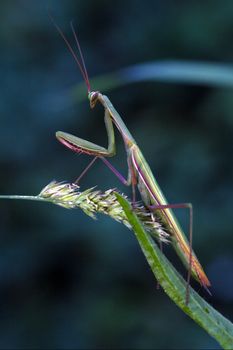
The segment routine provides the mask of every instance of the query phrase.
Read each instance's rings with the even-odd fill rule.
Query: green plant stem
[[[119,193],[115,193],[117,198],[123,209],[132,227],[137,239],[149,265],[151,268],[157,280],[166,293],[181,309],[214,338],[215,338],[224,349],[233,349],[233,324],[212,307],[191,288],[190,289],[190,300],[187,306],[185,303],[186,282],[179,274],[159,249],[150,236],[143,228],[139,220],[132,210],[131,205]]]
[[[0,199],[6,199],[17,200],[21,200],[38,201],[47,202],[49,201],[44,198],[39,196],[27,195],[0,195]]]

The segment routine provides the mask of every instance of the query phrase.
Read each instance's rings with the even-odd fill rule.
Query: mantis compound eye
[[[98,91],[93,91],[95,92],[90,92],[88,95],[88,96],[90,103],[90,107],[93,108],[94,108],[98,99],[99,93]]]

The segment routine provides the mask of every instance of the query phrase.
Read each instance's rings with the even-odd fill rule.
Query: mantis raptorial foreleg
[[[108,147],[106,148],[86,140],[64,132],[60,131],[56,132],[56,136],[60,142],[77,153],[84,153],[95,157],[85,169],[78,178],[75,182],[78,183],[81,177],[86,173],[96,160],[99,157],[119,179],[124,185],[130,185],[132,181],[131,180],[131,173],[132,172],[128,171],[128,177],[126,180],[104,157],[111,157],[116,154],[115,137],[113,125],[111,117],[108,110],[105,108],[105,114],[104,119],[107,133],[108,141]]]
[[[56,132],[56,136],[61,143],[62,143],[69,148],[78,153],[83,153],[99,157],[110,157],[114,156],[116,152],[115,147],[115,137],[114,133],[113,124],[108,111],[105,111],[105,115],[104,119],[106,127],[108,139],[108,148],[105,148],[101,146],[73,135],[71,134],[65,133],[61,131]]]

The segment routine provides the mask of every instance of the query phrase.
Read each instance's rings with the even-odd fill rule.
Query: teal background
[[[87,100],[81,102],[73,92],[76,85],[83,80],[72,58],[48,17],[47,8],[51,9],[57,21],[67,35],[72,39],[69,21],[74,20],[90,76],[94,77],[138,63],[167,59],[201,61],[231,64],[233,59],[233,2],[229,0],[222,1],[134,1],[56,1],[2,0],[0,4],[0,170],[0,194],[36,194],[53,179],[74,181],[91,159],[87,156],[74,154],[58,143],[54,135],[57,130],[63,130],[105,146],[107,141],[103,120],[103,110],[99,107],[91,112]],[[71,211],[43,203],[2,201],[0,205],[0,348],[41,348],[166,349],[219,349],[219,345],[175,306],[161,290],[156,290],[156,283],[132,233],[121,225],[101,215],[95,222],[78,210]],[[233,315],[233,282],[232,187],[233,88],[185,84],[153,82],[149,81],[121,86],[107,93],[136,139],[170,203],[192,202],[194,207],[194,248],[212,283],[212,298],[196,284],[192,284],[213,306],[232,321]],[[118,180],[101,162],[97,162],[80,183],[83,189],[97,185],[99,189],[117,188],[131,196],[131,191],[120,184]],[[117,137],[117,156],[111,161],[123,174],[127,173],[125,154],[121,139]],[[167,247],[166,255],[185,276],[185,271],[171,248]],[[177,214],[186,229],[188,225],[188,213],[178,209]]]

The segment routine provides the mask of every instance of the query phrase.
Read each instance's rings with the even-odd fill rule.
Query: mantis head
[[[93,108],[95,107],[97,100],[98,102],[99,92],[97,91],[90,91],[88,94],[88,98],[90,102],[90,107]]]

